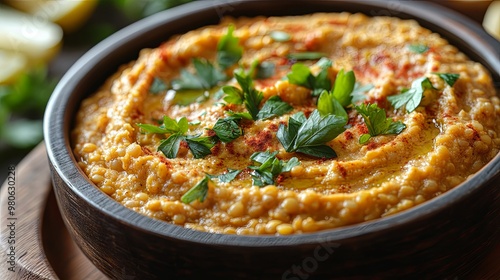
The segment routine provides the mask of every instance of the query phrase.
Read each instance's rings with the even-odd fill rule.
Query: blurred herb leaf
[[[410,44],[409,46],[408,44],[408,49],[413,52],[418,54],[422,54],[428,51],[429,49],[429,47],[425,45],[421,44]]]
[[[14,148],[29,148],[34,146],[43,140],[42,123],[42,119],[45,108],[51,94],[55,87],[56,80],[48,78],[47,69],[44,67],[38,67],[20,76],[13,84],[0,86],[0,141]]]

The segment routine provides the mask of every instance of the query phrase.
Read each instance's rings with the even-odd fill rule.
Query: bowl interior
[[[47,108],[44,123],[44,130],[49,159],[55,170],[69,188],[107,215],[122,221],[132,227],[142,229],[164,236],[211,244],[249,246],[286,246],[291,244],[312,243],[322,240],[335,240],[368,234],[373,232],[396,227],[415,220],[423,219],[432,212],[457,203],[471,192],[475,192],[480,186],[498,177],[500,166],[500,159],[498,155],[481,172],[481,176],[475,176],[466,182],[439,197],[401,213],[388,217],[356,225],[316,233],[278,237],[270,236],[254,236],[220,235],[194,231],[143,216],[119,204],[96,188],[77,166],[71,147],[69,136],[75,114],[82,99],[90,95],[123,64],[135,59],[141,49],[155,47],[172,35],[182,33],[202,26],[218,23],[223,16],[294,15],[316,12],[361,12],[371,16],[392,16],[408,19],[416,19],[421,25],[439,33],[472,59],[482,63],[491,73],[496,84],[500,86],[500,62],[499,55],[500,43],[484,32],[479,25],[454,12],[428,3],[392,1],[254,1],[197,1],[162,12],[133,24],[109,37],[84,55],[66,74],[55,89]]]

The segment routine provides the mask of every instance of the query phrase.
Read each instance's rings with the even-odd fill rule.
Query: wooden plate
[[[48,164],[45,147],[43,142],[29,154],[14,170],[13,179],[7,179],[0,191],[1,217],[3,224],[15,223],[12,229],[2,225],[0,247],[2,248],[0,252],[0,279],[67,279],[71,280],[90,279],[107,279],[83,254],[72,240],[62,221],[52,189]],[[12,217],[7,209],[9,198],[8,190],[9,182],[15,182],[15,195],[10,196],[10,200],[15,202],[15,209]],[[6,254],[15,254],[15,266],[11,267],[7,262],[11,257]],[[9,244],[9,240],[15,240],[15,243]],[[10,246],[15,246],[14,250],[10,250]]]
[[[66,279],[73,280],[88,279],[99,280],[108,278],[103,274],[89,261],[72,240],[61,218],[51,186],[50,176],[45,147],[43,142],[29,154],[13,171],[15,180],[9,179],[4,183],[0,191],[0,216],[2,223],[0,246],[0,279]],[[500,277],[500,267],[498,263],[500,256],[500,246],[498,242],[489,248],[495,247],[472,274],[463,279],[474,279],[495,280]],[[10,200],[15,202],[15,210],[12,216],[8,210],[9,192],[9,182],[15,182],[15,195],[10,196]],[[8,268],[12,268],[8,262],[12,251],[15,255],[14,273]],[[14,225],[11,230],[8,226],[11,221]],[[8,244],[9,240],[15,240],[15,244]],[[10,246],[15,246],[14,250],[10,250]]]

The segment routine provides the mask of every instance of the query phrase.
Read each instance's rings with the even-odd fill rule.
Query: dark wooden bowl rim
[[[356,237],[399,227],[405,224],[424,219],[431,213],[459,204],[468,196],[480,190],[482,186],[498,177],[500,172],[500,155],[496,156],[490,163],[464,183],[440,196],[408,210],[391,216],[363,223],[325,231],[287,236],[246,236],[217,234],[195,231],[143,216],[121,205],[95,187],[86,177],[76,163],[70,144],[69,134],[75,112],[80,101],[98,88],[106,78],[116,71],[118,66],[134,59],[142,48],[155,46],[177,32],[181,33],[205,24],[215,23],[222,14],[245,15],[245,8],[258,6],[265,15],[283,15],[291,12],[302,14],[318,11],[357,11],[379,13],[367,15],[392,15],[403,18],[414,18],[423,26],[439,33],[471,58],[482,63],[491,72],[496,85],[500,85],[500,62],[499,57],[500,43],[487,34],[478,24],[459,14],[443,7],[428,3],[399,1],[393,5],[383,1],[256,1],[243,0],[239,1],[198,1],[164,11],[133,24],[116,33],[100,43],[79,59],[60,81],[53,94],[47,107],[44,122],[45,141],[49,160],[68,188],[106,215],[130,227],[165,237],[210,245],[252,247],[285,246],[316,243],[320,241],[337,242],[343,239]],[[296,8],[283,8],[301,4],[307,3],[299,13]],[[160,30],[165,30],[165,36],[159,36]],[[257,13],[255,7],[251,15]],[[276,7],[281,2],[281,8]]]

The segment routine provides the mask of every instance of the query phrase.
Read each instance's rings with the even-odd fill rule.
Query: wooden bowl
[[[84,55],[64,76],[55,90],[46,111],[44,132],[56,198],[65,223],[75,241],[91,261],[112,279],[198,279],[204,277],[219,279],[354,279],[416,278],[427,277],[449,279],[466,275],[498,239],[500,216],[499,184],[500,180],[500,159],[499,155],[469,180],[436,198],[401,213],[369,222],[315,233],[286,236],[244,236],[215,234],[190,230],[144,216],[124,207],[96,188],[77,165],[71,150],[69,137],[75,113],[81,100],[93,92],[122,64],[135,59],[142,48],[155,47],[173,35],[219,21],[222,16],[290,15],[317,12],[362,12],[370,16],[391,16],[416,19],[423,26],[439,33],[471,58],[484,64],[492,74],[496,84],[500,84],[499,43],[483,31],[479,25],[456,13],[436,5],[420,2],[350,1],[198,1],[159,13],[134,24],[114,34]]]

